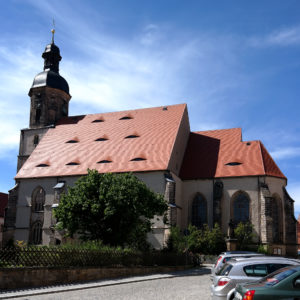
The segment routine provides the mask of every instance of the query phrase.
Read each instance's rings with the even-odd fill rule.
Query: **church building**
[[[293,256],[296,252],[296,221],[294,215],[294,202],[286,191],[287,179],[278,167],[264,146],[261,141],[243,141],[241,128],[194,132],[190,130],[187,104],[182,104],[107,113],[99,113],[76,116],[68,116],[69,104],[71,97],[67,81],[59,73],[60,51],[52,39],[42,55],[44,62],[44,71],[36,75],[29,91],[30,103],[30,115],[29,128],[21,130],[19,152],[15,187],[9,191],[9,199],[5,222],[4,240],[22,240],[30,244],[56,245],[63,241],[64,237],[62,233],[55,230],[56,221],[53,216],[53,210],[59,205],[60,195],[80,177],[87,174],[87,169],[97,169],[100,173],[113,172],[131,172],[144,182],[155,192],[163,194],[169,206],[169,224],[164,224],[162,217],[155,217],[152,230],[147,237],[154,248],[162,248],[166,243],[171,225],[177,225],[183,230],[192,224],[200,228],[206,223],[211,227],[217,222],[226,236],[238,222],[250,221],[254,227],[256,242],[268,246],[273,253]],[[234,239],[228,239],[228,249],[234,249]]]

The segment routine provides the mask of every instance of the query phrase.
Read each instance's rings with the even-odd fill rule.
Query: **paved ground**
[[[8,293],[0,293],[0,299],[30,299],[35,300],[39,299],[43,300],[48,299],[63,299],[90,299],[135,300],[139,299],[150,300],[156,300],[160,299],[167,300],[172,300],[197,299],[206,300],[210,299],[210,268],[205,267],[172,273],[142,276],[111,280],[102,280],[89,283],[49,287],[38,289],[33,289],[18,291],[12,291]]]

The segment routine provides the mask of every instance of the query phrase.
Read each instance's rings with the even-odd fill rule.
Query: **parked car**
[[[247,251],[230,251],[226,252],[222,252],[218,257],[213,267],[211,272],[213,276],[218,270],[220,270],[223,265],[231,259],[237,257],[243,257],[247,258],[255,256],[260,256],[264,255],[259,253]]]
[[[211,295],[213,300],[232,300],[234,297],[234,292],[235,288],[238,283],[248,282],[252,282],[256,281],[269,274],[281,268],[292,265],[300,265],[300,261],[296,259],[290,259],[282,257],[261,256],[263,257],[239,258],[232,258],[229,262],[224,264],[222,268],[218,271],[215,274],[212,278],[213,282],[211,286]]]
[[[234,300],[241,300],[245,299],[250,300],[278,300],[282,299],[287,300],[300,300],[300,265],[294,266],[286,267],[275,272],[256,282],[252,283],[238,284],[236,287]]]

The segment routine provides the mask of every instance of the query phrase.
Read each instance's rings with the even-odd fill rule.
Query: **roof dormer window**
[[[73,161],[66,164],[67,165],[69,166],[80,165],[80,163],[75,161]]]
[[[230,162],[225,164],[225,165],[230,166],[237,166],[243,164],[240,162],[234,161],[236,162]]]
[[[137,157],[130,160],[131,161],[143,161],[147,159],[141,157]]]
[[[109,160],[102,160],[97,162],[99,164],[111,163],[113,161]]]
[[[76,143],[80,142],[76,139],[72,139],[70,140],[69,140],[65,143]]]
[[[119,119],[120,120],[129,120],[133,118],[130,116],[125,116]]]
[[[109,139],[107,135],[103,134],[105,135],[103,135],[100,137],[94,140],[97,141],[107,141]]]
[[[100,118],[101,119],[96,119],[91,122],[93,123],[97,123],[104,122],[104,120]]]
[[[37,167],[49,167],[49,164],[45,163],[42,163],[36,166]]]
[[[138,136],[140,135],[133,134],[131,135],[129,135],[125,137],[125,139],[136,138],[140,137]]]

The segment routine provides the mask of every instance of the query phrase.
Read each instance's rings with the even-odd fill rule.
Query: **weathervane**
[[[54,40],[55,28],[55,21],[53,18],[53,28],[51,29],[52,35],[52,44],[54,44]]]

